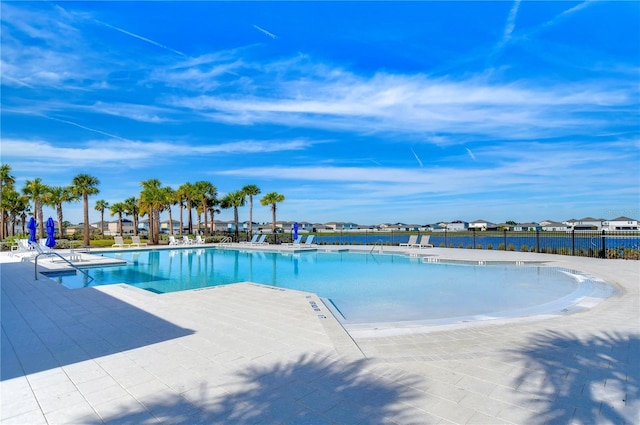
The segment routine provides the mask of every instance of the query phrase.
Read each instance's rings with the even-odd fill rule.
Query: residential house
[[[601,230],[602,224],[605,220],[603,219],[598,219],[590,217],[586,217],[578,220],[573,219],[563,222],[564,223],[570,226],[572,230],[577,230],[575,231],[584,230]]]
[[[325,227],[333,230],[334,231],[347,231],[356,230],[358,229],[358,225],[356,223],[348,222],[329,222],[324,224]]]
[[[169,220],[166,220],[161,222],[160,227],[160,232],[166,234],[179,234],[180,232],[180,222],[177,220],[172,220],[170,223]]]
[[[469,223],[464,221],[458,220],[446,224],[446,227],[447,231],[466,231],[469,227]]]
[[[480,219],[472,222],[468,225],[469,230],[475,229],[480,231],[495,230],[499,227],[495,224],[486,220],[482,220]]]
[[[608,221],[603,221],[602,226],[602,230],[615,231],[636,231],[640,230],[637,220],[622,216]]]
[[[542,226],[540,224],[531,222],[533,223],[520,223],[512,226],[510,230],[523,232],[530,231],[538,231],[542,230]]]
[[[104,232],[105,235],[120,235],[119,228],[119,220],[112,220],[114,221],[105,222],[107,231],[106,229]],[[122,235],[129,235],[134,234],[134,228],[132,220],[124,218],[122,220]]]
[[[541,228],[542,226],[542,231],[566,231],[570,229],[570,228],[571,227],[566,224],[549,220],[545,220],[540,222]]]

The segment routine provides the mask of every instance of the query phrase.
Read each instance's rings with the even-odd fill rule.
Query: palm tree
[[[210,225],[210,233],[212,236],[215,232],[215,214],[219,214],[221,212],[220,209],[216,208],[216,206],[220,205],[220,201],[218,199],[214,199],[213,203],[209,205],[209,210],[211,222]]]
[[[266,206],[270,205],[272,213],[272,231],[274,235],[274,244],[276,241],[276,207],[277,203],[282,203],[285,199],[284,195],[280,194],[276,192],[270,192],[265,195],[260,201],[262,206]]]
[[[109,209],[109,205],[107,201],[103,200],[99,200],[95,202],[94,210],[101,212],[101,221],[100,234],[104,236],[104,215],[105,209]]]
[[[123,213],[125,213],[126,208],[126,204],[122,202],[119,202],[112,204],[110,208],[111,212],[110,215],[113,216],[117,214],[118,216],[118,226],[117,230],[120,236],[123,236],[122,223]]]
[[[138,199],[134,197],[130,197],[123,202],[125,207],[124,212],[127,215],[131,216],[133,220],[134,235],[138,236],[139,212]]]
[[[201,205],[201,208],[204,213],[204,221],[205,235],[209,227],[208,226],[207,213],[209,209],[209,203],[214,202],[217,194],[217,188],[211,183],[207,181],[197,181],[193,186],[193,194],[196,199],[200,201]]]
[[[252,211],[253,207],[253,196],[256,196],[262,192],[259,187],[255,185],[251,184],[252,185],[246,185],[242,190],[245,194],[245,195],[249,197],[249,232],[248,236],[249,240],[252,237],[253,225]]]
[[[179,235],[182,236],[183,230],[183,211],[185,207],[185,202],[187,198],[185,190],[184,185],[178,188],[174,193],[174,200],[179,206]]]
[[[6,227],[5,220],[5,211],[2,200],[4,194],[3,189],[6,187],[12,188],[15,183],[15,177],[11,175],[11,167],[7,164],[0,164],[0,240],[4,239],[8,234]]]
[[[11,226],[7,229],[6,236],[15,236],[15,228],[18,218],[25,212],[25,218],[29,210],[29,200],[26,195],[22,195],[9,186],[4,186],[5,194],[2,200],[2,206],[8,218],[6,224],[11,223]],[[23,234],[24,232],[24,223],[23,225]]]
[[[78,196],[82,196],[84,207],[84,225],[83,234],[84,240],[83,242],[85,246],[89,246],[90,242],[89,206],[88,197],[91,195],[95,195],[99,193],[99,189],[97,187],[100,183],[97,178],[87,174],[78,174],[73,179],[71,189],[74,194]]]
[[[232,192],[225,195],[221,201],[221,208],[225,209],[233,207],[234,211],[235,234],[236,242],[239,238],[239,225],[238,208],[244,206],[246,201],[245,194],[241,189],[240,191]]]
[[[188,235],[193,233],[192,209],[193,189],[193,185],[187,182],[180,186],[178,190],[180,191],[186,203],[186,208],[188,212]]]
[[[166,196],[165,192],[161,186],[161,182],[157,179],[150,179],[140,183],[143,189],[140,194],[140,199],[139,203],[140,207],[140,213],[149,215],[149,242],[152,244],[159,244],[159,236],[160,224],[159,222],[160,212],[166,203]]]
[[[27,180],[23,188],[23,193],[29,197],[33,203],[34,209],[34,219],[38,222],[39,238],[44,238],[44,229],[43,208],[42,210],[44,196],[49,191],[49,187],[42,183],[42,179],[37,178],[33,180]]]
[[[168,211],[169,226],[168,224],[170,234],[173,235],[173,222],[171,206],[176,204],[176,192],[169,186],[163,187],[165,203],[163,210],[165,207]]]
[[[79,200],[77,196],[73,194],[69,187],[57,186],[49,187],[49,191],[44,195],[43,200],[44,204],[56,208],[60,238],[64,237],[63,218],[63,213],[62,204]]]

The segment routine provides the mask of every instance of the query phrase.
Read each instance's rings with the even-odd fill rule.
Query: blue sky
[[[640,219],[640,94],[640,2],[7,2],[2,1],[1,76],[2,162],[11,165],[18,185],[39,176],[49,185],[67,185],[75,174],[88,173],[100,178],[100,194],[90,199],[117,202],[139,194],[141,181],[153,178],[175,188],[184,183],[208,179],[221,195],[256,183],[264,193],[277,191],[287,198],[279,207],[277,219],[318,222],[349,221],[365,224],[388,222],[425,223],[456,220],[527,221],[592,217],[613,218],[623,215]],[[66,220],[82,221],[81,204],[65,205]],[[253,219],[270,222],[270,210],[256,203]],[[232,220],[232,211],[226,210],[218,218]],[[240,219],[249,218],[245,207]]]

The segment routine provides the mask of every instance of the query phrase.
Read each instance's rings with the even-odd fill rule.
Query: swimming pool
[[[127,265],[92,268],[89,272],[94,279],[88,286],[124,283],[158,293],[172,292],[242,282],[251,282],[315,293],[324,300],[341,322],[348,324],[415,321],[450,322],[535,314],[565,309],[586,296],[607,296],[613,288],[603,282],[591,280],[573,271],[539,265],[488,264],[428,263],[421,258],[395,254],[378,254],[351,252],[326,252],[318,251],[283,253],[248,250],[201,248],[171,250],[131,251],[103,254],[127,261]],[[52,277],[69,288],[87,286],[83,275]]]

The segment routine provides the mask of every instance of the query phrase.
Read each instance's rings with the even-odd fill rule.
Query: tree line
[[[110,216],[118,216],[118,231],[121,235],[123,215],[132,217],[135,236],[138,234],[138,225],[140,217],[147,216],[149,221],[149,244],[158,244],[160,232],[160,213],[167,211],[169,218],[169,230],[173,235],[173,217],[172,206],[179,206],[179,233],[183,233],[185,217],[187,233],[193,235],[194,228],[193,211],[197,215],[197,233],[213,234],[215,227],[214,217],[223,209],[233,208],[236,240],[239,236],[239,222],[238,209],[249,202],[249,222],[253,223],[252,213],[254,197],[260,194],[262,190],[253,183],[219,198],[216,187],[209,181],[187,182],[176,189],[162,185],[158,179],[150,179],[140,182],[141,191],[137,197],[131,197],[119,202],[109,203],[102,199],[95,202],[94,209],[100,213],[100,232],[104,232],[104,218],[106,209],[110,209]],[[38,236],[44,238],[44,219],[42,210],[45,205],[56,209],[60,237],[64,236],[63,204],[82,201],[84,208],[83,236],[85,246],[90,245],[89,197],[99,194],[99,179],[88,174],[79,174],[74,177],[69,186],[48,186],[39,178],[26,181],[19,192],[15,186],[15,179],[8,164],[0,164],[0,240],[14,235],[15,227],[20,218],[25,233],[24,224],[28,216],[32,214],[38,224]],[[264,195],[260,200],[261,205],[270,207],[272,214],[272,231],[276,232],[276,214],[277,204],[284,201],[285,196],[274,191]],[[252,226],[248,228],[251,236]]]

